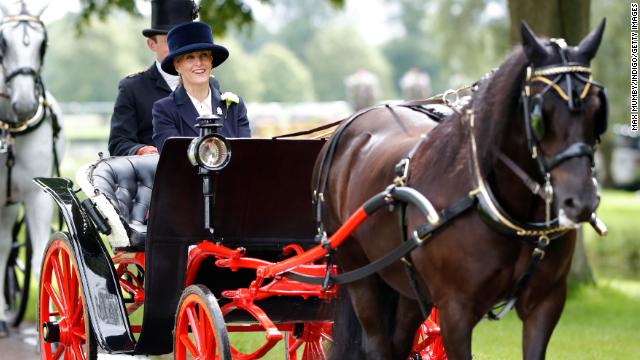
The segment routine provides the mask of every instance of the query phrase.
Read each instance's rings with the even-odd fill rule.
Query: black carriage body
[[[311,140],[230,139],[232,156],[228,166],[214,177],[215,189],[214,222],[215,240],[230,248],[242,246],[247,249],[247,256],[274,261],[280,258],[283,246],[295,243],[307,248],[316,245],[310,186],[313,167],[324,140]],[[158,164],[152,196],[145,249],[145,301],[143,327],[136,349],[137,353],[160,354],[172,351],[174,319],[181,292],[185,287],[188,247],[204,240],[213,240],[204,226],[204,206],[202,178],[187,159],[186,152],[191,138],[175,138],[166,142]],[[328,318],[329,306],[322,300],[287,297],[277,297],[256,302],[276,322]],[[213,260],[204,262],[199,269],[189,269],[198,272],[195,282],[207,285],[219,299],[221,290],[232,290],[242,287],[248,287],[251,280],[255,279],[255,273],[247,270],[235,272],[215,267]],[[250,319],[242,314],[233,314],[226,321],[245,321]]]
[[[190,164],[186,155],[191,138],[175,138],[167,141],[157,165],[151,200],[145,245],[144,313],[141,334],[136,344],[127,316],[113,263],[96,227],[76,197],[71,180],[57,178],[36,180],[43,189],[51,194],[63,211],[88,305],[87,310],[100,347],[111,353],[164,354],[172,352],[174,320],[181,293],[185,286],[189,246],[204,240],[220,241],[229,248],[245,247],[248,256],[273,261],[282,258],[282,248],[289,244],[300,244],[304,249],[316,245],[310,186],[313,167],[324,140],[231,139],[232,158],[230,164],[215,177],[214,239],[204,227],[204,204],[202,179],[197,168]],[[276,297],[255,302],[276,322],[330,319],[331,305],[321,300],[296,297]],[[196,282],[208,286],[219,299],[221,291],[247,287],[256,274],[245,269],[236,272],[216,267],[212,261],[204,261],[197,271]],[[252,321],[250,317],[233,312],[227,321]]]

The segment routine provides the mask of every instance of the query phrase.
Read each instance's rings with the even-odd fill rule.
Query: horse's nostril
[[[572,197],[565,199],[564,204],[565,207],[568,208],[573,208],[575,207],[575,203]]]

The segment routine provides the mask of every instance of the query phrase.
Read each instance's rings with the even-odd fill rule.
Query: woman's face
[[[210,51],[196,51],[176,57],[174,64],[176,70],[182,77],[183,84],[192,85],[208,84],[212,68],[212,57]]]

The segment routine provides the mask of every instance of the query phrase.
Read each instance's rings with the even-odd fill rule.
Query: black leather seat
[[[105,158],[96,163],[90,175],[91,184],[106,196],[115,208],[126,230],[132,248],[140,250],[144,248],[147,231],[147,220],[153,185],[158,159],[157,155],[150,156],[129,156]]]

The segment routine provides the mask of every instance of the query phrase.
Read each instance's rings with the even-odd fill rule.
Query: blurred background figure
[[[374,105],[380,101],[382,94],[379,80],[377,75],[364,69],[359,69],[353,74],[348,76],[345,80],[346,94],[347,100],[356,112],[357,111]]]
[[[640,189],[640,134],[631,131],[627,125],[616,124],[613,129],[614,139],[610,168],[612,181],[618,187],[631,190]]]
[[[415,67],[408,70],[402,77],[399,83],[402,94],[402,98],[406,100],[416,100],[428,98],[431,94],[432,90],[431,85],[431,80],[429,75]]]

